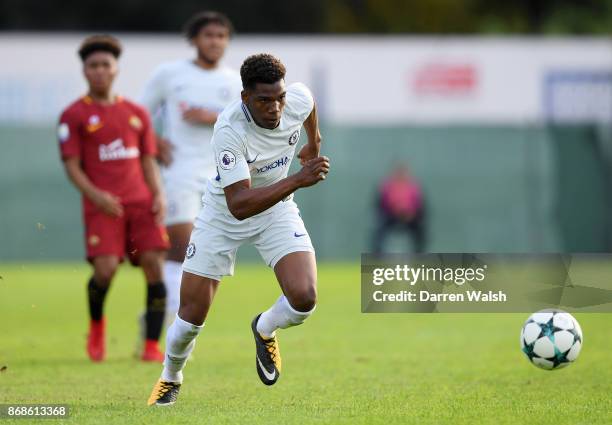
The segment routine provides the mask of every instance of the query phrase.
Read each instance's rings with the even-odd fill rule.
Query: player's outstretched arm
[[[282,200],[300,188],[311,186],[326,178],[330,166],[328,158],[323,156],[312,159],[306,162],[300,171],[276,183],[269,186],[258,188],[250,188],[250,180],[241,180],[224,188],[226,198],[228,207],[233,216],[239,220],[243,220],[266,210]]]
[[[320,152],[321,136],[318,124],[318,117],[315,103],[311,112],[304,122],[303,125],[306,131],[308,140],[307,144],[303,146],[297,156],[300,160],[301,165],[303,165],[309,160],[318,157]]]
[[[82,169],[79,157],[69,157],[64,160],[64,167],[69,178],[78,190],[102,211],[110,216],[119,217],[123,215],[123,208],[119,198],[107,192],[98,189],[90,180]]]

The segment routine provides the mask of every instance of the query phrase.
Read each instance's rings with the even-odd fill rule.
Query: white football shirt
[[[217,177],[209,180],[203,203],[228,213],[228,210],[223,188],[239,181],[249,179],[253,188],[268,186],[286,178],[300,135],[302,125],[313,109],[314,101],[310,91],[303,83],[295,83],[288,86],[286,92],[286,101],[278,127],[270,130],[260,127],[255,123],[243,101],[237,101],[228,106],[218,118],[214,128],[212,144],[218,172]],[[259,214],[270,213],[270,209]]]
[[[213,131],[212,126],[192,124],[182,119],[182,112],[191,107],[205,108],[219,113],[230,103],[240,98],[241,82],[239,74],[234,70],[224,67],[206,70],[198,66],[191,60],[180,60],[160,65],[146,84],[140,101],[153,116],[160,111],[162,119],[163,136],[174,145],[172,164],[168,167],[162,167],[162,174],[166,183],[174,186],[201,191],[204,189],[206,180],[216,175],[215,161],[210,143]]]

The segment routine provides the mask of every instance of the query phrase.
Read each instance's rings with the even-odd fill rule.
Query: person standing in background
[[[380,185],[377,195],[377,223],[373,238],[373,252],[377,254],[382,253],[385,240],[389,232],[398,228],[413,235],[415,252],[425,252],[425,211],[422,191],[417,181],[413,179],[406,166],[398,165],[392,172]]]
[[[78,52],[83,64],[83,72],[88,84],[88,93],[72,103],[62,112],[58,126],[59,147],[65,170],[71,182],[82,193],[87,259],[93,266],[93,272],[88,284],[88,296],[90,323],[87,345],[87,351],[91,361],[98,362],[105,360],[105,319],[103,312],[106,295],[119,264],[127,254],[133,264],[142,268],[147,284],[146,311],[144,315],[143,346],[138,354],[143,361],[162,362],[164,357],[158,346],[165,313],[166,293],[162,272],[165,251],[168,247],[168,237],[164,227],[165,199],[155,158],[157,153],[154,134],[148,114],[145,109],[112,92],[112,86],[118,71],[118,59],[122,50],[120,42],[116,38],[106,35],[95,35],[84,40]]]

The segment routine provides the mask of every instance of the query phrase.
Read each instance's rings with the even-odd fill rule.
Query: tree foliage
[[[190,14],[205,9],[218,10],[227,13],[240,33],[303,33],[458,34],[612,34],[612,0],[340,0],[183,0],[171,2],[164,0],[0,0],[0,30],[49,30],[177,32]]]

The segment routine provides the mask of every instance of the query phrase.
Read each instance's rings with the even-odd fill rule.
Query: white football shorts
[[[292,199],[275,205],[269,212],[239,221],[228,212],[224,212],[207,205],[203,207],[195,222],[183,265],[183,271],[220,281],[223,276],[233,275],[237,249],[245,243],[251,243],[256,247],[266,264],[273,268],[279,260],[289,253],[304,251],[309,252],[315,252],[309,235],[301,218],[298,207]]]
[[[202,207],[202,196],[207,184],[207,176],[216,176],[216,168],[202,167],[196,172],[192,170],[193,166],[192,162],[176,159],[171,168],[162,168],[161,170],[167,202],[167,208],[165,220],[165,225],[169,226],[174,224],[193,223],[198,215]]]
[[[166,189],[167,208],[165,220],[165,225],[169,226],[171,225],[185,223],[193,223],[198,215],[202,205],[202,192],[194,190],[184,189],[169,189],[171,190]]]

